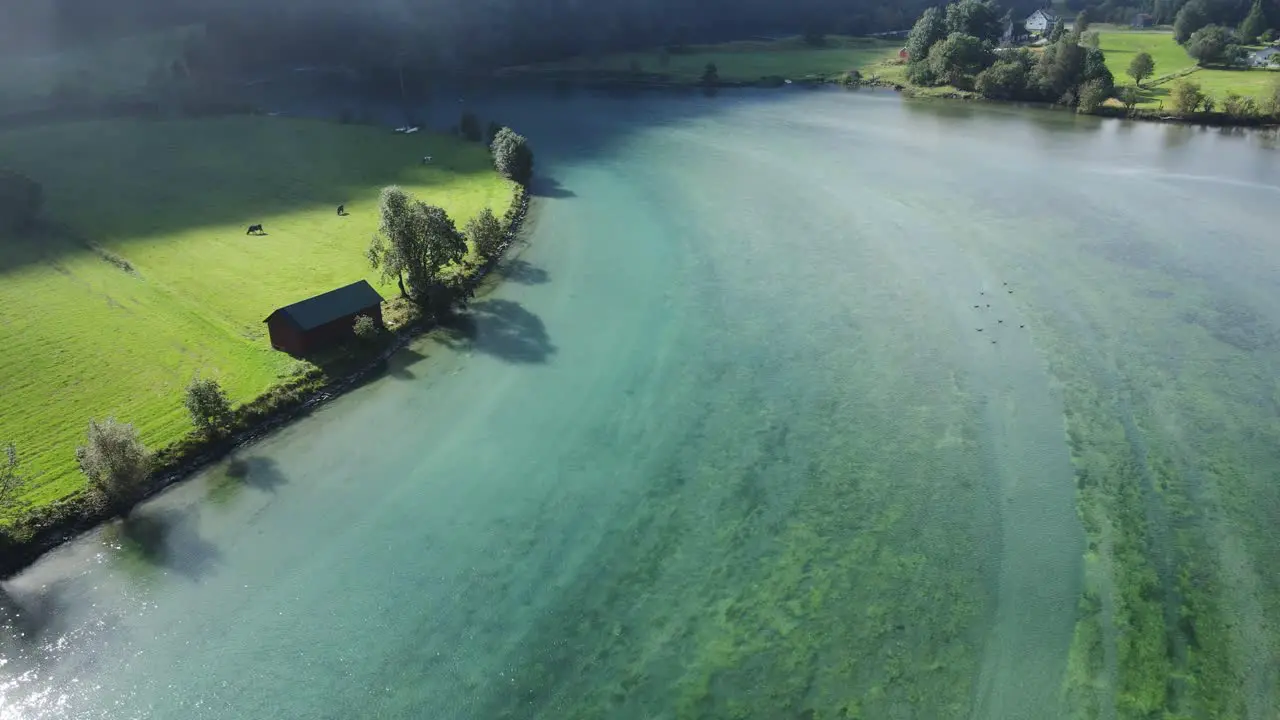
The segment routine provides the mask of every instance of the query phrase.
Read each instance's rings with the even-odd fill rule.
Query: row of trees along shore
[[[1147,52],[1137,53],[1126,70],[1136,84],[1118,89],[1099,44],[1097,31],[1089,31],[1089,11],[1082,10],[1070,31],[1060,19],[1046,36],[1048,43],[1039,53],[1024,47],[998,47],[1006,28],[1016,24],[1010,11],[1002,13],[991,0],[959,0],[948,5],[926,9],[909,32],[907,46],[907,80],[914,85],[928,87],[948,85],[992,99],[1054,103],[1077,108],[1081,112],[1092,113],[1113,96],[1131,113],[1141,99],[1139,88],[1155,71],[1155,62]],[[1239,120],[1280,115],[1280,82],[1261,100],[1229,93],[1219,104],[1204,94],[1196,83],[1183,79],[1172,84],[1169,112],[1183,115],[1219,112]],[[1218,25],[1203,25],[1187,33],[1183,41],[1189,55],[1202,65],[1235,64],[1244,56],[1239,33]],[[1249,32],[1255,32],[1265,21],[1257,12]],[[1207,0],[1192,0],[1189,7]]]
[[[505,245],[508,230],[489,208],[484,208],[459,231],[444,209],[418,200],[397,186],[383,188],[380,201],[380,226],[366,254],[374,267],[381,270],[385,280],[397,280],[403,295],[423,314],[433,318],[456,309],[470,297],[475,268],[464,268],[463,272],[446,272],[461,263],[468,252],[468,241],[475,247],[481,267],[495,261]],[[86,500],[94,511],[125,516],[146,493],[156,460],[133,425],[110,418],[89,421],[85,442],[75,450],[78,465],[86,480]],[[196,444],[226,440],[236,422],[236,411],[217,379],[195,376],[186,389],[183,402],[195,428]],[[527,187],[533,172],[533,154],[526,139],[508,128],[491,125],[489,136],[494,167],[505,177]],[[0,514],[19,518],[24,507],[20,497],[29,480],[16,447],[9,443],[0,456]],[[355,352],[379,348],[386,333],[370,317],[361,315],[354,320]],[[31,531],[20,523],[3,529],[10,539]],[[0,190],[11,184],[21,188],[8,194],[35,193],[17,179],[0,185]],[[479,127],[473,120],[464,119],[464,127]]]

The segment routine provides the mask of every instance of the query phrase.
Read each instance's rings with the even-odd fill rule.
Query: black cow
[[[344,216],[347,214],[345,210],[345,206],[340,204],[337,208],[337,216]]]
[[[262,224],[255,224],[249,226],[245,234],[265,234]]]

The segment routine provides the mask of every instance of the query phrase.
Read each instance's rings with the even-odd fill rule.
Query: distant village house
[[[1044,34],[1049,32],[1057,20],[1057,17],[1051,11],[1040,9],[1029,15],[1025,21],[1024,26],[1028,32]]]
[[[354,337],[354,323],[357,316],[368,315],[378,326],[382,326],[381,304],[384,300],[365,280],[360,281],[275,310],[263,321],[267,324],[272,347],[298,357],[333,347]]]

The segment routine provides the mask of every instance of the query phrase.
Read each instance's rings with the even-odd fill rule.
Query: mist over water
[[[1275,706],[1274,580],[1263,572],[1279,550],[1264,521],[1280,500],[1266,484],[1274,394],[1280,255],[1264,241],[1280,217],[1272,202],[1280,171],[1261,136],[1123,123],[1019,109],[913,104],[889,93],[783,92],[629,98],[463,95],[425,110],[434,123],[452,123],[462,107],[511,125],[532,139],[540,173],[527,241],[461,329],[421,340],[387,375],[141,507],[132,518],[70,544],[0,587],[0,718],[106,717],[763,718],[999,718],[1126,717],[1144,683],[1167,667],[1210,684],[1223,672],[1238,681],[1213,698],[1183,685],[1159,686],[1170,708],[1198,718],[1217,708],[1261,718]],[[281,101],[281,109],[332,117],[342,103]],[[1126,641],[1149,631],[1171,645],[1148,659]],[[1153,575],[1153,592],[1130,593],[1131,567]],[[1179,584],[1184,567],[1213,592],[1196,596]],[[1224,616],[1253,623],[1248,633],[1221,629]],[[1195,633],[1176,623],[1182,607],[1195,616]],[[1142,526],[1142,551],[1125,543]]]

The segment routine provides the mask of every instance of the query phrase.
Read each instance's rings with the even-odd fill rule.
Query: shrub
[[[1099,31],[1094,30],[1085,32],[1081,36],[1081,44],[1088,48],[1098,49],[1100,44],[1100,36]]]
[[[1223,98],[1223,111],[1232,117],[1241,119],[1255,117],[1258,113],[1258,106],[1256,100],[1250,96],[1242,96],[1234,92],[1230,92]]]
[[[1184,80],[1178,80],[1173,86],[1170,92],[1170,97],[1174,110],[1181,115],[1189,115],[1195,113],[1205,101],[1206,97],[1198,84]]]
[[[1020,63],[1001,60],[977,75],[975,82],[975,88],[986,98],[1007,100],[1016,98],[1025,93],[1027,88],[1027,68]]]
[[[492,259],[501,251],[504,238],[503,226],[487,206],[468,222],[464,229],[465,236],[474,244],[481,256],[487,260]]]
[[[87,478],[90,493],[94,498],[119,512],[127,511],[140,497],[149,473],[151,456],[141,442],[134,426],[109,418],[101,423],[91,419],[88,429],[86,444],[77,448],[76,457],[81,470]]]
[[[14,171],[0,169],[0,229],[4,229],[20,231],[28,228],[37,219],[43,204],[43,189],[39,183],[24,175]]]
[[[850,70],[840,76],[840,84],[847,86],[852,86],[860,84],[862,79],[861,73],[857,70]]]
[[[1083,84],[1080,88],[1077,99],[1077,110],[1081,113],[1093,113],[1110,96],[1111,88],[1103,80],[1093,79]]]
[[[369,315],[361,314],[356,317],[353,324],[353,332],[358,340],[365,343],[372,343],[377,340],[380,333],[380,329],[375,321]]]
[[[718,72],[718,68],[714,62],[707,63],[701,76],[701,83],[705,86],[712,86],[718,84],[719,80]]]
[[[1141,99],[1140,93],[1136,86],[1124,86],[1120,92],[1119,97],[1127,112],[1132,113],[1137,104]]]
[[[523,185],[528,185],[532,177],[533,169],[533,155],[525,138],[506,127],[502,127],[496,136],[491,146],[495,167],[502,175]]]
[[[479,142],[484,138],[479,119],[473,112],[464,112],[460,118],[459,129],[461,136],[465,139],[472,142]]]
[[[231,417],[231,406],[227,396],[217,380],[210,378],[204,379],[194,377],[187,387],[184,404],[196,428],[207,436],[211,436],[226,426]]]

